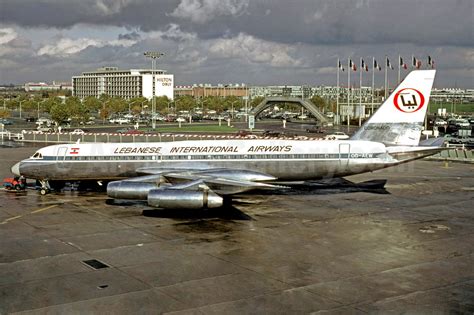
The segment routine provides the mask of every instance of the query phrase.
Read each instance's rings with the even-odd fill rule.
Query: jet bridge
[[[305,108],[319,121],[323,124],[329,122],[325,115],[321,113],[319,109],[309,100],[305,99],[290,97],[267,97],[248,114],[253,115],[256,117],[264,110],[269,107],[275,104],[280,103],[295,103],[300,105]]]

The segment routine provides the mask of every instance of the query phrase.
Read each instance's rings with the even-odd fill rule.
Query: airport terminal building
[[[155,88],[154,96],[166,96],[173,100],[174,90],[174,75],[168,74],[163,70],[155,70],[155,84],[153,87],[153,77],[151,69],[142,69],[120,70],[116,67],[104,67],[90,72],[84,72],[79,76],[73,76],[72,81],[73,95],[82,99],[89,96],[100,97],[103,93],[110,96],[128,99],[136,97],[144,97],[151,99],[153,92],[153,88]]]

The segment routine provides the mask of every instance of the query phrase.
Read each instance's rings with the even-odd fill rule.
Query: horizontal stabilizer
[[[407,146],[395,146],[393,147],[387,147],[387,153],[397,161],[396,163],[412,161],[413,160],[419,159],[436,154],[448,148],[436,146],[438,147],[419,146],[415,147]]]

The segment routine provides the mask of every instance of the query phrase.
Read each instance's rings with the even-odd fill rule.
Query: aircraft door
[[[66,147],[59,147],[57,151],[57,153],[56,160],[60,163],[64,162],[68,148]]]
[[[349,163],[350,151],[350,144],[348,143],[343,143],[339,144],[339,161],[340,165],[345,165],[346,167]]]
[[[57,167],[63,169],[66,167],[64,162],[68,149],[67,147],[59,147],[57,151],[56,159],[57,163]]]

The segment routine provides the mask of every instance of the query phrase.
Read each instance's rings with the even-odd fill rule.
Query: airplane
[[[196,209],[221,207],[226,199],[235,194],[257,189],[277,189],[298,182],[359,174],[398,165],[434,154],[444,149],[439,146],[419,146],[421,134],[436,70],[415,70],[410,73],[376,111],[349,140],[243,139],[132,143],[80,143],[52,145],[40,149],[30,157],[15,164],[12,168],[12,173],[41,181],[40,193],[45,194],[66,181],[94,181],[107,183],[107,193],[110,198],[146,200],[149,206],[167,209]]]

